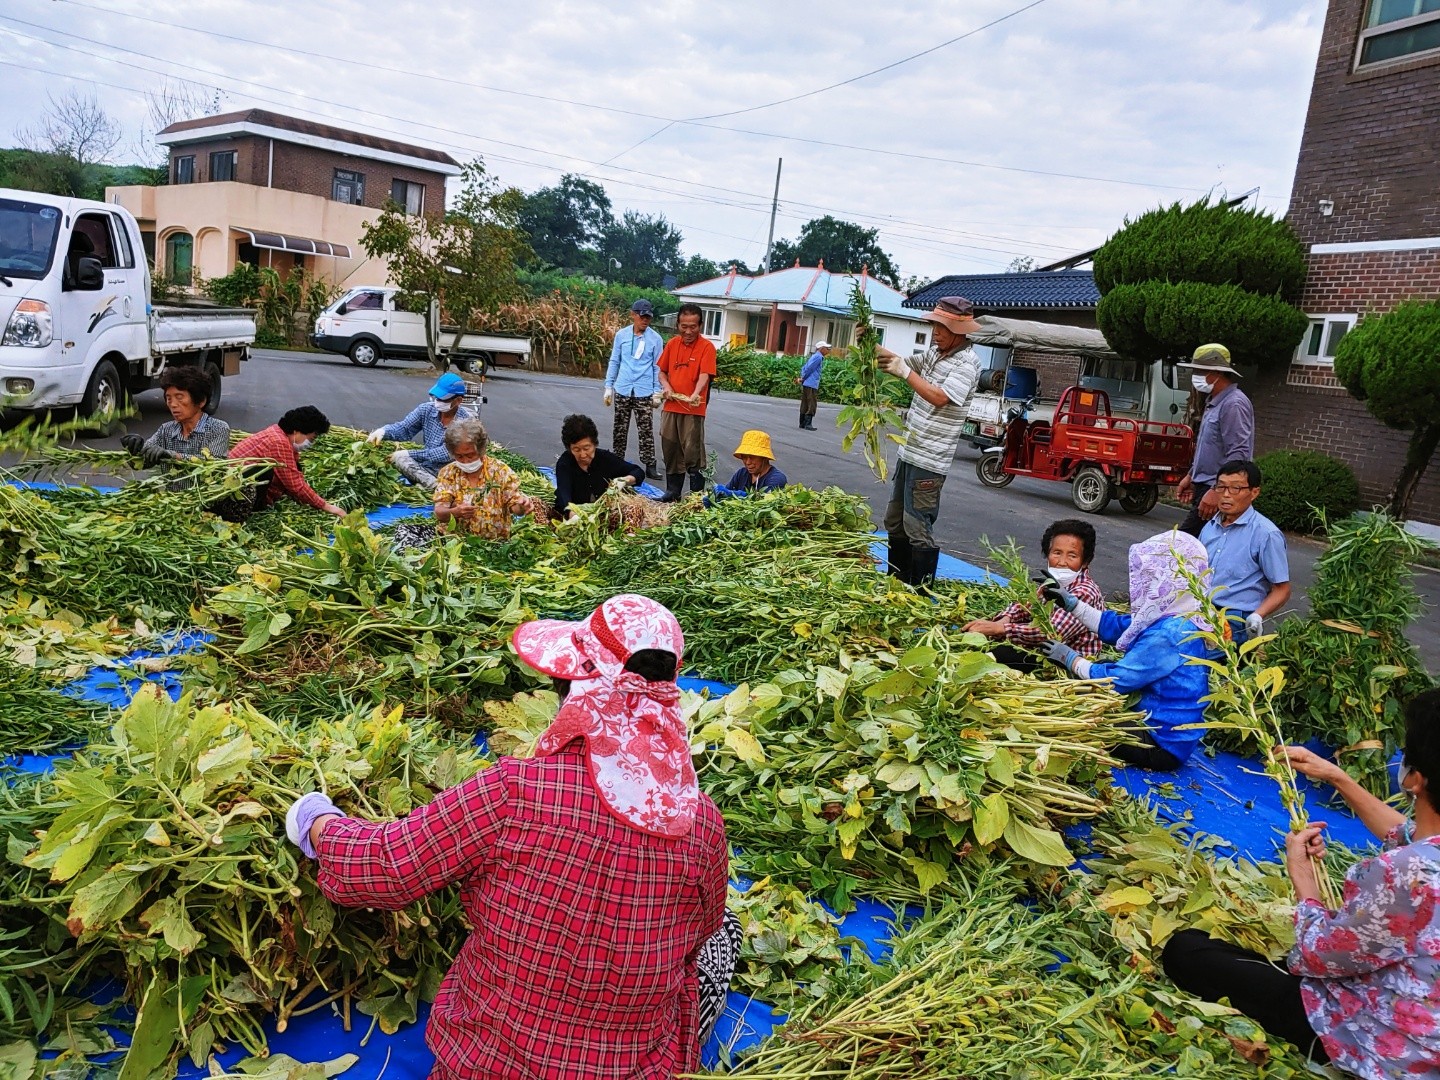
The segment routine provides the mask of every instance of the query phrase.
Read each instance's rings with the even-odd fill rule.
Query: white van
[[[122,406],[128,395],[151,388],[167,364],[196,364],[208,370],[214,389],[208,412],[219,408],[222,375],[237,374],[255,339],[255,312],[245,309],[152,307],[150,274],[137,223],[128,211],[117,205],[11,189],[0,190],[0,398],[6,407],[37,410],[77,404],[83,414],[105,413]]]

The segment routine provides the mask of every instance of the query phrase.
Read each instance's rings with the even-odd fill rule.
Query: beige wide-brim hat
[[[1197,371],[1221,373],[1235,379],[1243,378],[1241,373],[1232,366],[1229,350],[1223,345],[1215,343],[1199,346],[1194,352],[1191,361],[1177,363],[1177,368],[1185,368]]]
[[[958,296],[948,296],[940,299],[932,310],[924,316],[925,320],[944,325],[955,334],[968,335],[979,331],[981,327],[975,318],[973,306],[968,299]]]

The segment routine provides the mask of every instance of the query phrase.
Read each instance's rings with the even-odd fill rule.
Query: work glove
[[[1263,618],[1259,613],[1250,613],[1245,620],[1245,625],[1247,633],[1250,638],[1262,636],[1264,623]]]
[[[883,371],[903,380],[907,380],[911,373],[911,369],[904,359],[898,356],[888,356],[880,359],[879,363]]]
[[[1045,643],[1044,650],[1046,656],[1052,661],[1063,667],[1068,672],[1073,671],[1075,662],[1080,658],[1080,654],[1073,648],[1059,641],[1050,640]]]
[[[170,455],[164,449],[147,444],[143,445],[140,451],[140,456],[144,465],[148,467],[156,467],[168,459]]]
[[[652,396],[652,409],[659,409],[663,404],[665,399],[665,395],[663,391],[656,391]]]
[[[145,439],[137,434],[131,433],[123,436],[120,441],[123,449],[130,454],[138,456],[142,451]]]
[[[317,858],[317,853],[310,839],[310,831],[316,820],[325,815],[343,815],[329,797],[319,792],[309,792],[298,799],[288,810],[286,816],[286,835],[308,858]]]
[[[603,405],[610,408],[613,404],[614,398],[614,392],[612,387],[605,387],[603,394]]]
[[[385,439],[386,427],[380,427],[370,432],[366,438],[368,444],[373,446],[378,445]]]
[[[1053,579],[1046,577],[1040,587],[1040,595],[1047,601],[1067,612],[1073,613],[1079,604],[1079,599]]]

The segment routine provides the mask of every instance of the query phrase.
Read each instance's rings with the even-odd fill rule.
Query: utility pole
[[[767,241],[767,245],[761,272],[769,273],[772,252],[776,217],[778,206],[778,196],[783,158],[778,158],[776,177]]]

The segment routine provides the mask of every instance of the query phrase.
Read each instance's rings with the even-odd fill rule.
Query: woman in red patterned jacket
[[[581,622],[536,621],[517,628],[513,647],[529,666],[567,684],[566,701],[528,760],[505,758],[396,823],[372,823],[346,818],[319,792],[304,795],[287,815],[287,833],[307,855],[318,858],[320,890],[337,905],[400,909],[425,894],[455,883],[472,932],[440,987],[426,1032],[437,1061],[434,1077],[470,1080],[663,1080],[698,1069],[703,1024],[719,1014],[738,942],[719,931],[725,916],[728,864],[724,824],[717,807],[698,787],[674,680],[684,652],[681,630],[671,611],[643,596],[615,596]]]
[[[1103,593],[1088,572],[1096,548],[1096,534],[1093,526],[1079,519],[1064,519],[1052,523],[1042,536],[1042,549],[1047,561],[1047,574],[1070,593],[1097,610],[1105,608]],[[992,650],[996,660],[1018,670],[1032,672],[1041,666],[1048,635],[1031,621],[1030,610],[1015,602],[992,620],[974,620],[963,628],[1002,643]],[[1103,650],[1099,637],[1075,616],[1057,608],[1050,617],[1062,640],[1083,657],[1094,658]]]

